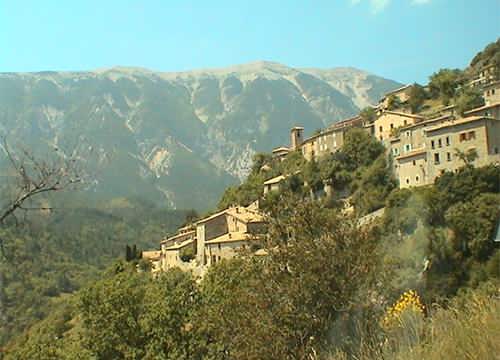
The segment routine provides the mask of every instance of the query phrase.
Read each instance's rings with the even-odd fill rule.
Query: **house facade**
[[[257,201],[247,207],[239,206],[234,206],[201,219],[194,224],[179,229],[177,233],[162,240],[160,244],[160,251],[143,252],[143,254],[151,254],[151,261],[154,261],[154,272],[163,271],[176,267],[186,271],[190,270],[196,273],[202,273],[203,269],[224,259],[230,259],[243,249],[248,249],[254,252],[260,247],[260,243],[267,229],[267,225],[263,216],[259,211],[259,206]]]
[[[395,174],[399,182],[399,187],[404,188],[432,184],[437,177],[447,171],[455,171],[465,164],[460,154],[466,154],[473,150],[477,156],[473,164],[478,167],[493,163],[494,164],[500,163],[500,115],[498,111],[500,104],[495,106],[483,107],[468,112],[465,117],[446,116],[426,121],[407,127],[403,127],[397,136],[393,137],[390,141],[391,154],[394,160],[393,164]]]

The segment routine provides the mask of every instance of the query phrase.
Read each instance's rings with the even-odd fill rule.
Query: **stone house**
[[[243,248],[260,239],[266,230],[266,223],[264,218],[256,209],[253,204],[247,207],[237,206],[229,208],[197,222],[197,260],[200,265],[211,265],[223,259],[227,259],[235,256],[238,250]]]
[[[477,108],[471,110],[464,113],[464,116],[480,116],[491,117],[500,120],[500,99],[499,101],[494,103]]]
[[[401,103],[408,101],[409,97],[409,91],[412,85],[406,85],[385,94],[380,100],[377,108],[381,112],[388,110],[390,98],[392,97],[396,97]]]
[[[383,142],[387,145],[390,138],[394,137],[399,129],[406,126],[411,125],[424,121],[424,117],[417,115],[406,113],[391,111],[383,111],[377,118],[373,123],[373,134],[375,138]]]
[[[263,191],[264,195],[268,194],[268,193],[281,190],[281,187],[286,178],[285,176],[281,175],[278,176],[270,179],[264,182],[264,189]]]
[[[485,101],[486,105],[490,105],[496,103],[500,101],[500,73],[499,68],[497,64],[490,64],[481,68],[476,74],[473,80],[468,85],[479,90],[482,94]]]
[[[161,268],[163,271],[173,267],[186,267],[189,265],[181,259],[183,252],[190,249],[194,255],[196,248],[196,230],[191,226],[178,229],[178,233],[164,240],[160,243],[161,253]]]
[[[455,171],[465,164],[457,155],[458,152],[466,153],[472,149],[479,155],[473,164],[478,167],[493,163],[500,163],[500,120],[491,117],[481,116],[469,116],[457,119],[451,116],[443,121],[432,120],[421,123],[420,126],[409,129],[401,133],[399,138],[391,140],[391,146],[394,163],[395,174],[399,181],[399,187],[404,188],[432,184],[437,177],[446,171]],[[419,139],[409,144],[419,144],[413,148],[408,146],[400,155],[396,154],[396,148],[407,136],[412,137],[413,133],[417,134],[414,138]],[[399,150],[403,147],[399,145]]]
[[[334,153],[340,149],[343,145],[346,131],[354,127],[363,128],[363,121],[360,115],[352,118],[341,121],[330,126],[324,130],[304,140],[300,145],[301,152],[306,160],[310,161],[313,159],[317,160],[325,155]]]
[[[289,153],[290,153],[290,149],[286,147],[282,146],[280,147],[278,147],[272,150],[272,157],[280,160],[284,160]]]
[[[143,251],[142,254],[142,259],[149,262],[151,266],[151,271],[152,273],[156,273],[160,271],[161,269],[161,251],[154,250],[152,251]]]
[[[454,171],[464,165],[463,161],[456,155],[457,151],[465,153],[473,149],[477,154],[477,158],[474,162],[475,166],[480,167],[492,163],[500,163],[500,120],[494,118],[482,116],[470,116],[465,118],[455,120],[426,129],[426,146],[429,152],[428,163],[430,164],[428,174],[430,182],[433,182],[436,177],[446,171]]]

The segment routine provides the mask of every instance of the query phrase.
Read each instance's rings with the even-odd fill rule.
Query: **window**
[[[409,178],[406,179],[406,184],[409,184],[410,182]]]
[[[219,242],[218,246],[218,250],[221,250],[221,245]]]
[[[439,164],[440,162],[440,157],[439,153],[435,153],[434,156],[434,162],[435,164]]]
[[[381,142],[383,140],[383,136],[381,134],[379,138],[380,140]]]
[[[451,153],[449,152],[447,152],[447,161],[451,161],[452,159]]]
[[[410,137],[411,136],[411,132],[410,131],[406,131],[405,135],[407,136],[405,137]]]
[[[431,140],[431,148],[434,149],[435,148],[435,144],[434,140]]]
[[[499,151],[498,147],[495,147],[494,149],[494,153],[497,154],[499,153]]]
[[[468,132],[467,136],[467,140],[471,140],[476,138],[475,133],[475,131],[472,131]]]
[[[404,149],[405,152],[407,152],[411,151],[411,144],[405,144]]]
[[[413,162],[413,166],[416,166],[416,160],[413,160],[412,164]]]
[[[438,139],[438,147],[440,147],[441,149],[442,145],[442,140],[440,139]]]
[[[217,259],[216,255],[212,255],[212,263],[216,263]]]
[[[419,180],[419,176],[416,176],[415,180],[418,184]]]
[[[462,142],[466,140],[467,138],[466,133],[461,133],[460,132],[459,137],[460,142]]]
[[[407,124],[407,120],[406,121],[405,119],[403,123],[405,127]]]
[[[446,146],[449,146],[450,144],[450,139],[448,135],[446,138]]]
[[[492,89],[491,91],[491,95],[495,95],[495,89]]]
[[[379,131],[382,132],[383,132],[383,127],[381,126],[379,126]]]
[[[393,155],[397,156],[399,153],[399,149],[398,148],[394,148],[392,149]]]
[[[390,127],[391,130],[394,129],[394,123],[393,125],[391,122]]]

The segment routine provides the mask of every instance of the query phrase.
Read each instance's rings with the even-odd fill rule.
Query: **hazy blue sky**
[[[443,67],[464,67],[476,52],[500,36],[500,0],[264,0],[206,0],[192,1],[170,0],[156,1],[98,0],[40,0],[36,1],[0,0],[0,71],[85,70],[116,65],[144,67],[164,71],[178,71],[196,68],[219,67],[259,60],[277,61],[295,67],[322,67],[353,66],[402,82],[425,81],[432,72]]]

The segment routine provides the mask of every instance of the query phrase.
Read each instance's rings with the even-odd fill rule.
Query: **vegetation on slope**
[[[499,334],[495,327],[486,337],[479,330],[484,328],[479,318],[493,325],[498,301],[494,294],[500,284],[499,261],[500,250],[492,239],[497,220],[500,216],[500,168],[492,166],[477,169],[467,165],[457,173],[446,173],[438,179],[435,186],[405,190],[393,190],[386,199],[386,216],[370,227],[359,228],[353,218],[342,213],[339,208],[320,201],[304,201],[302,195],[291,190],[279,193],[268,206],[270,226],[268,239],[263,245],[269,255],[262,257],[243,256],[214,265],[198,285],[189,273],[174,269],[153,280],[148,273],[138,273],[126,263],[117,263],[95,284],[89,285],[48,318],[11,343],[6,359],[25,358],[42,359],[52,357],[66,359],[79,354],[100,359],[320,359],[356,357],[370,359],[384,357],[397,359],[415,353],[437,358],[457,343],[446,334],[452,330],[457,342],[466,337],[471,341],[458,346],[450,355],[468,353],[472,341],[477,341],[483,353],[494,353]],[[426,310],[419,318],[412,315],[395,329],[384,328],[381,321],[388,305],[393,304],[407,289],[415,289],[422,299]],[[469,289],[482,288],[488,283],[495,289],[486,293],[479,289],[464,298],[464,305],[458,305],[461,297],[449,304],[448,299]],[[465,321],[471,321],[471,327],[459,329]]]
[[[49,218],[43,215],[30,217],[23,224],[6,226],[0,229],[0,237],[3,241],[4,245],[0,267],[2,283],[0,297],[1,301],[0,346],[25,329],[49,314],[60,304],[58,300],[79,289],[90,281],[98,278],[101,271],[119,257],[124,257],[126,244],[134,244],[140,249],[156,247],[159,240],[168,232],[173,232],[184,220],[186,212],[143,207],[136,203],[133,209],[79,209],[58,211]]]
[[[334,154],[326,155],[318,161],[307,162],[300,152],[291,153],[282,161],[272,158],[265,154],[257,154],[254,158],[254,163],[251,173],[245,182],[237,187],[229,187],[225,192],[219,204],[219,208],[224,208],[232,204],[239,204],[246,205],[260,198],[263,191],[263,183],[267,180],[279,175],[287,176],[287,180],[283,186],[283,190],[289,190],[304,198],[315,198],[322,195],[324,184],[332,184],[334,191],[333,196],[324,198],[324,202],[334,206],[338,205],[338,201],[349,195],[358,214],[362,215],[382,207],[386,196],[395,187],[396,183],[391,174],[391,170],[386,157],[383,145],[361,129],[352,129],[346,135],[342,148]],[[268,197],[272,200],[273,193]]]

